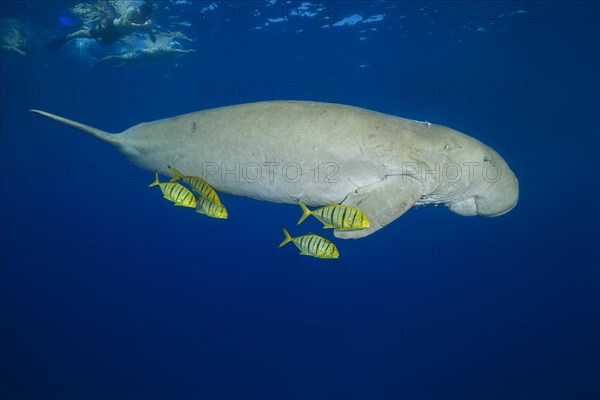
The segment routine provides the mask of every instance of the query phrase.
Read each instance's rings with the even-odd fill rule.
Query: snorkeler
[[[116,68],[123,68],[126,64],[146,61],[153,62],[168,59],[174,68],[178,68],[180,66],[175,61],[175,55],[180,54],[193,53],[196,51],[192,49],[185,50],[177,48],[162,46],[157,46],[159,47],[148,48],[118,55],[111,55],[100,59],[95,62],[95,65],[106,62],[115,61],[122,61]]]
[[[0,33],[0,42],[2,50],[15,53],[21,56],[27,56],[32,46],[28,33],[28,28],[25,27],[23,22],[17,19],[9,19],[7,20],[2,20],[2,23]]]
[[[32,39],[33,26],[30,23],[22,21],[16,18],[0,20],[0,47],[2,51],[19,55],[25,57],[29,57],[37,63],[45,67],[48,67],[41,56],[39,55]]]
[[[46,49],[52,51],[56,51],[63,47],[68,40],[79,38],[87,38],[94,39],[103,46],[107,46],[114,43],[123,36],[139,31],[147,33],[152,41],[156,43],[156,38],[152,29],[150,19],[153,8],[151,0],[146,0],[137,8],[128,8],[126,12],[118,18],[114,19],[106,18],[102,19],[100,23],[91,29],[82,29],[76,32],[62,36],[45,44]]]

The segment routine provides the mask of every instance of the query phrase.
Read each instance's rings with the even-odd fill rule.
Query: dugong
[[[303,101],[267,101],[216,108],[138,124],[116,135],[39,110],[32,111],[81,130],[113,146],[139,167],[171,177],[169,164],[187,175],[201,176],[217,191],[262,201],[293,204],[300,200],[311,206],[322,206],[333,202],[358,208],[367,214],[371,222],[370,227],[354,231],[335,230],[334,235],[339,238],[360,238],[371,234],[398,218],[415,205],[442,204],[461,216],[499,216],[511,210],[518,202],[518,181],[502,157],[491,148],[467,135],[443,126],[401,118],[348,105]]]

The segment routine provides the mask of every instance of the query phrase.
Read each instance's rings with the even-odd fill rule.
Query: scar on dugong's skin
[[[42,111],[30,110],[83,131],[112,145],[139,167],[171,176],[168,165],[174,166],[185,174],[201,176],[218,191],[263,201],[294,204],[300,199],[307,205],[320,206],[335,202],[361,209],[370,219],[371,227],[356,231],[334,231],[337,238],[360,238],[375,232],[402,215],[414,205],[445,204],[451,211],[464,216],[499,216],[511,210],[518,201],[518,181],[503,159],[491,148],[471,137],[446,127],[405,119],[347,105],[299,101],[270,101],[231,106],[201,111],[136,125],[119,134],[112,134]]]

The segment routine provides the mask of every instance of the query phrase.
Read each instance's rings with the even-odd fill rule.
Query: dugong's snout
[[[509,212],[515,207],[518,201],[519,193],[518,181],[515,175],[510,169],[504,160],[498,155],[494,153],[494,157],[487,157],[482,164],[483,168],[480,173],[474,172],[471,178],[468,191],[459,199],[454,200],[448,205],[451,211],[463,216],[474,216],[497,217]]]
[[[509,212],[515,207],[518,201],[519,193],[518,181],[515,175],[501,158],[494,162],[495,175],[485,175],[479,191],[474,197],[477,213],[478,216],[495,217],[500,216]]]

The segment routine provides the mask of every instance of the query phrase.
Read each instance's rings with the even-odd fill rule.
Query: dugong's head
[[[465,170],[468,174],[465,191],[460,198],[448,204],[451,211],[464,216],[479,216],[494,217],[502,215],[513,209],[518,201],[519,193],[518,180],[505,161],[496,151],[474,139],[474,144],[465,146],[467,157],[463,157],[463,165],[468,166]]]

